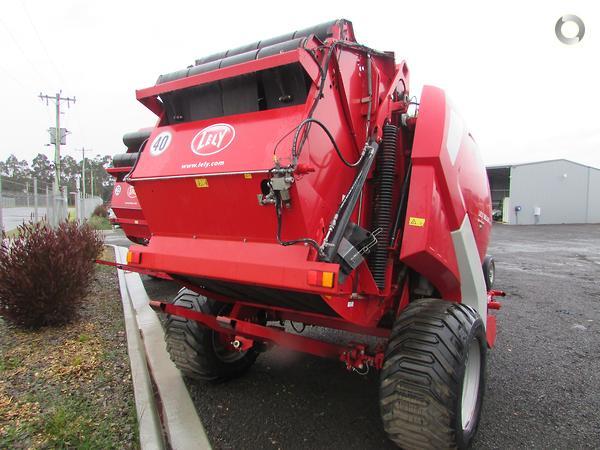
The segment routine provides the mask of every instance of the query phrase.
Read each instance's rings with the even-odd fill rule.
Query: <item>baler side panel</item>
[[[484,218],[489,216],[489,189],[477,147],[465,128],[461,118],[447,100],[443,90],[425,85],[422,94],[412,153],[413,168],[400,259],[429,279],[446,299],[457,300],[461,298],[461,277],[451,233],[460,229],[467,212],[480,257],[486,253],[491,226]]]
[[[440,291],[445,299],[460,300],[460,279],[448,222],[435,168],[430,165],[423,164],[413,166],[412,170],[409,199],[400,257],[402,261],[418,272],[426,276]]]

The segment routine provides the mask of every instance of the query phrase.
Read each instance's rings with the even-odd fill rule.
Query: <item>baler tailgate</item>
[[[287,133],[294,128],[301,119],[305,106],[301,105],[187,123],[158,127],[149,138],[149,147],[141,155],[130,180],[134,182],[138,180],[163,178],[192,177],[196,175],[211,175],[227,173],[240,173],[267,172],[273,165],[273,152],[278,141]],[[271,131],[264,134],[265,128]]]

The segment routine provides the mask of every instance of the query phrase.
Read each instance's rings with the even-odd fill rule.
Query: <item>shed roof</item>
[[[600,171],[600,168],[590,166],[573,161],[563,158],[555,159],[538,161],[522,163],[505,164],[491,165],[487,165],[485,169],[497,169],[517,167],[521,166],[541,164],[545,163],[562,161],[588,168]]]

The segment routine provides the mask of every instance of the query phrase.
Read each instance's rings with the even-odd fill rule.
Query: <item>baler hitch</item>
[[[488,301],[487,305],[488,309],[498,310],[501,308],[502,304],[494,299],[496,298],[494,297],[505,297],[506,293],[504,291],[498,290],[491,290],[489,291],[488,292]]]
[[[379,350],[376,351],[375,355],[371,355],[367,354],[365,345],[361,344],[354,344],[354,347],[350,351],[344,352],[340,355],[340,360],[345,363],[347,370],[356,372],[361,375],[366,375],[370,372],[370,367],[374,367],[377,369],[381,369],[383,365],[383,358],[384,356],[383,351]]]
[[[371,367],[381,369],[383,365],[383,352],[378,349],[374,355],[368,354],[365,344],[353,344],[349,346],[344,346],[290,333],[279,327],[263,325],[232,317],[222,316],[214,316],[160,301],[150,301],[150,305],[153,309],[169,314],[193,320],[220,333],[233,336],[230,342],[232,347],[238,351],[244,351],[263,343],[272,343],[295,351],[299,351],[322,357],[338,359],[345,363],[347,369],[366,376]]]

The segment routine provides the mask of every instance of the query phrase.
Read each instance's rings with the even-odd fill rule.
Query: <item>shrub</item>
[[[58,325],[71,322],[77,315],[87,293],[94,271],[94,261],[102,251],[103,245],[100,235],[88,226],[77,222],[63,222],[56,228],[52,228],[45,222],[29,222],[18,227],[18,234],[10,239],[3,233],[0,248],[0,316],[21,327],[34,328],[49,325]]]
[[[112,226],[108,218],[94,215],[93,214],[87,222],[90,227],[96,230],[108,230],[112,229]]]
[[[96,206],[92,214],[92,216],[96,216],[101,217],[108,218],[108,208],[106,204],[99,204],[101,205]]]

